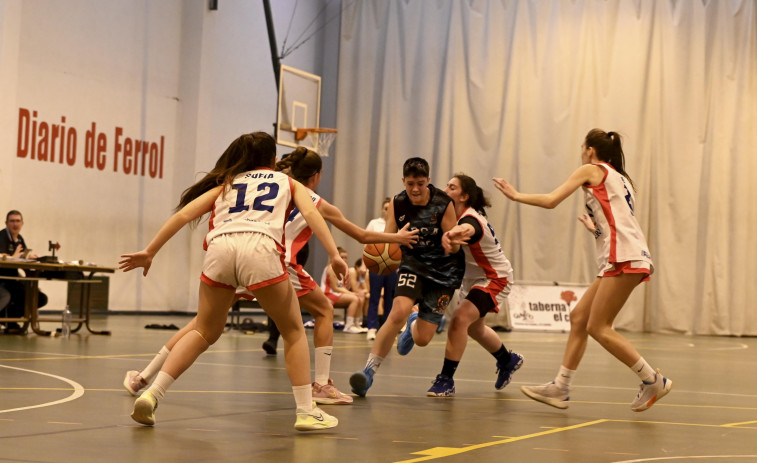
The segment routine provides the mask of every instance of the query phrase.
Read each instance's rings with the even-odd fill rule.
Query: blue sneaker
[[[438,334],[442,333],[445,327],[446,323],[446,317],[444,316],[442,316],[440,323],[437,327],[436,332]]]
[[[427,392],[427,397],[454,397],[455,393],[454,379],[445,375],[439,374],[436,378],[431,388]]]
[[[376,372],[372,369],[367,367],[363,370],[355,373],[351,376],[349,381],[351,386],[352,392],[361,397],[365,397],[368,390],[371,386],[373,381],[373,377]]]
[[[511,351],[510,354],[510,360],[508,364],[504,366],[497,362],[497,378],[495,382],[495,388],[499,390],[503,389],[511,380],[512,374],[522,366],[523,362],[523,357],[520,355]]]
[[[411,328],[412,322],[418,318],[418,312],[412,312],[408,318],[406,328],[400,335],[397,342],[397,350],[400,355],[406,355],[410,352],[414,345],[414,341],[412,336],[412,332]]]

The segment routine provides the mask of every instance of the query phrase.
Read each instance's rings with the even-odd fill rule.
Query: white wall
[[[157,1],[97,0],[39,1],[0,0],[0,121],[6,129],[0,132],[0,212],[18,208],[25,216],[24,239],[38,254],[47,254],[47,240],[61,242],[60,257],[65,260],[81,260],[116,267],[119,254],[141,250],[171,213],[181,192],[197,178],[195,173],[208,171],[228,144],[241,133],[256,130],[273,131],[277,98],[262,2],[224,0],[217,11],[208,11],[206,0],[173,0]],[[206,224],[201,224],[197,231],[181,231],[158,255],[147,279],[136,273],[111,276],[110,308],[114,310],[194,310],[202,254],[201,243]],[[55,162],[31,159],[31,138],[19,137],[20,107],[38,113],[29,117],[29,133],[34,122],[61,125],[76,135],[75,159],[58,162],[57,140]],[[339,17],[282,63],[323,75],[323,62],[336,61]],[[162,177],[157,170],[126,174],[123,152],[116,163],[116,127],[127,137],[163,145]],[[85,140],[93,122],[105,141],[102,168],[85,166]],[[272,1],[273,15],[279,41],[284,37],[294,8],[294,1]],[[324,75],[322,123],[335,115],[335,67]],[[308,25],[326,2],[299,2],[291,30],[293,34]],[[65,284],[50,282],[40,286],[50,297],[50,309],[65,305]],[[19,157],[19,147],[27,147],[25,157]]]

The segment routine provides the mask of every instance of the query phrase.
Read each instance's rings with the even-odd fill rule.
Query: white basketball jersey
[[[596,227],[595,235],[596,241],[597,260],[600,268],[608,262],[612,263],[632,261],[643,261],[652,264],[652,259],[644,235],[634,215],[635,201],[632,189],[626,182],[625,177],[617,172],[611,165],[604,163],[595,163],[606,171],[605,176],[601,183],[595,186],[583,185],[586,201],[586,208]]]
[[[465,279],[478,278],[494,279],[507,278],[508,282],[513,282],[513,273],[512,266],[502,250],[499,242],[486,218],[478,212],[471,208],[467,208],[461,215],[458,220],[468,217],[472,217],[478,221],[483,233],[479,241],[463,246],[465,257]]]
[[[209,222],[209,231],[206,236],[204,244],[205,250],[212,239],[220,234],[244,232],[258,232],[268,235],[283,247],[284,239],[284,226],[294,206],[292,181],[287,175],[270,169],[259,169],[240,174],[225,188],[215,201]]]
[[[297,207],[295,207],[289,214],[285,229],[286,241],[286,261],[288,265],[292,265],[297,264],[296,259],[297,255],[307,242],[312,235],[312,231]],[[317,209],[321,203],[321,197],[307,187],[307,190]]]

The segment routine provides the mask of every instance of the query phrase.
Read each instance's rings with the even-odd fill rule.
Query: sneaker
[[[127,371],[124,379],[123,384],[124,388],[133,396],[137,396],[140,390],[144,389],[147,385],[147,381],[140,376],[141,371],[131,370],[132,371]]]
[[[436,378],[431,388],[427,392],[427,397],[454,397],[455,393],[454,379],[445,375],[439,374]]]
[[[136,399],[131,417],[135,421],[141,424],[151,426],[155,424],[155,419],[154,412],[158,405],[157,401],[150,391],[146,391]]]
[[[349,334],[360,334],[364,332],[361,329],[354,325],[348,325],[344,327],[343,332]]]
[[[276,356],[277,354],[277,342],[271,339],[267,339],[262,345],[262,348],[266,353],[269,356]]]
[[[521,367],[523,363],[523,357],[520,355],[511,351],[510,354],[510,362],[505,366],[503,366],[497,361],[497,378],[495,382],[495,389],[500,390],[510,383],[513,373]]]
[[[561,389],[554,382],[552,382],[536,386],[522,386],[521,391],[526,395],[532,399],[560,409],[567,409],[569,405],[569,389]]]
[[[376,339],[376,335],[377,331],[376,329],[370,329],[367,331],[366,338],[368,341],[372,341]]]
[[[436,333],[438,334],[442,333],[445,327],[447,321],[445,316],[442,316],[442,317],[439,324],[436,329]]]
[[[336,427],[338,424],[338,419],[324,412],[313,403],[313,407],[311,411],[306,411],[302,409],[298,408],[296,412],[297,418],[296,417],[295,429],[299,431],[307,431],[324,429]]]
[[[372,369],[367,367],[363,370],[355,373],[351,376],[349,381],[351,386],[352,392],[361,397],[365,397],[368,389],[371,387],[373,381],[373,377],[376,372]]]
[[[397,350],[400,355],[406,355],[410,352],[414,345],[414,341],[412,335],[412,331],[411,326],[413,321],[417,319],[418,315],[418,312],[414,312],[409,315],[407,322],[406,328],[399,337],[397,343]]]
[[[315,403],[320,404],[353,404],[353,399],[352,397],[341,392],[335,387],[331,378],[329,378],[327,385],[321,385],[316,382],[312,382],[312,396]]]
[[[666,377],[662,376],[659,369],[656,369],[655,382],[649,383],[643,382],[640,386],[640,390],[630,406],[633,411],[640,412],[649,408],[658,400],[665,396],[672,388],[672,381]]]

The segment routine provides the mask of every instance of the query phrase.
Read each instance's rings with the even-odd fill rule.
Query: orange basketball
[[[397,270],[400,264],[402,253],[399,245],[395,243],[371,243],[364,247],[362,259],[369,271],[378,275],[387,275]]]

